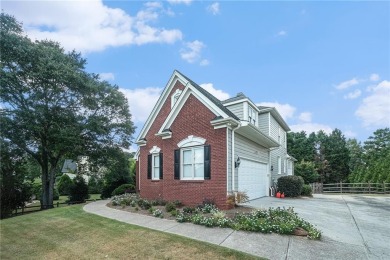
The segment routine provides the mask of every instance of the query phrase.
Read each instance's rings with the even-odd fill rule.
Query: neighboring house
[[[286,132],[290,130],[275,108],[261,107],[256,106],[251,100],[241,93],[235,97],[221,102],[208,92],[178,71],[174,72],[149,116],[136,141],[139,147],[135,157],[137,162],[136,186],[142,197],[150,199],[160,198],[169,201],[178,200],[187,205],[200,205],[204,199],[212,200],[221,208],[227,208],[226,200],[228,195],[238,191],[247,192],[249,198],[253,199],[269,195],[269,188],[276,179],[284,175],[293,174],[293,158],[288,156],[287,151]]]
[[[61,172],[64,174],[68,175],[72,180],[77,176],[78,168],[78,163],[70,159],[65,159]],[[79,165],[80,163],[83,167],[86,163],[87,165],[87,158],[84,157],[86,156],[82,156],[78,157]],[[86,183],[88,183],[90,176],[89,176],[85,174],[81,174],[81,175],[84,179]]]

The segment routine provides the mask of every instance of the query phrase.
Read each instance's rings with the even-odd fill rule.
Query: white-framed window
[[[281,174],[282,168],[282,164],[281,157],[279,156],[277,157],[278,163],[278,174]]]
[[[204,146],[195,146],[197,147],[182,148],[181,151],[181,175],[180,179],[185,180],[203,180],[204,178]]]
[[[257,113],[251,106],[248,106],[248,122],[252,123],[252,124],[256,125]]]
[[[153,180],[157,180],[160,179],[160,154],[152,154],[152,178]]]

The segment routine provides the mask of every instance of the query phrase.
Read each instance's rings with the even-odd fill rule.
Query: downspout
[[[236,130],[241,127],[241,123],[239,123],[237,127],[233,128],[232,129],[232,190],[234,193],[235,189],[235,130]]]

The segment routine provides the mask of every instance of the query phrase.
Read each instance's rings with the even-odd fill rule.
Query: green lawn
[[[11,218],[0,221],[0,232],[1,236],[0,247],[0,259],[131,259],[259,259],[247,254],[206,243],[174,235],[130,225],[84,212],[81,205],[72,205]]]

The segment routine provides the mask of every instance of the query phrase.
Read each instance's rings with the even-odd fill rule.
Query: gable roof
[[[152,111],[141,130],[139,135],[136,140],[136,143],[139,143],[145,137],[156,117],[161,108],[166,101],[170,92],[174,85],[177,80],[181,82],[185,86],[185,90],[191,88],[197,92],[212,104],[216,111],[219,111],[226,116],[234,119],[239,121],[239,118],[222,104],[220,100],[204,89],[186,76],[177,70],[174,70],[173,74],[165,87],[157,102]],[[164,123],[161,132],[165,130],[165,127],[169,118],[174,117],[174,110],[177,106],[176,104],[172,109]],[[178,102],[182,99],[183,95],[181,95]]]
[[[283,128],[286,131],[291,131],[291,130],[287,124],[279,113],[275,107],[272,107],[258,106],[259,112],[259,114],[261,114],[265,113],[270,112],[271,114],[276,120]]]
[[[61,172],[64,173],[75,172],[77,170],[77,166],[76,162],[70,159],[65,159]]]
[[[180,72],[176,70],[179,74],[180,74],[191,83],[192,87],[193,86],[205,96],[218,107],[223,111],[230,117],[235,118],[233,119],[239,120],[239,118],[222,104],[222,102],[210,93],[193,81],[184,75]]]

